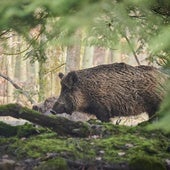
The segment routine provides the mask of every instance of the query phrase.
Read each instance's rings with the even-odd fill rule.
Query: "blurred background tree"
[[[148,3],[146,0],[142,1],[138,0],[134,1],[130,0],[129,1],[117,0],[110,1],[108,0],[104,1],[100,0],[93,1],[88,0],[81,2],[75,0],[69,1],[70,0],[58,1],[43,1],[37,0],[36,2],[31,0],[25,1],[8,0],[1,2],[1,10],[0,14],[1,18],[0,25],[1,36],[12,29],[26,38],[26,39],[32,46],[36,46],[36,52],[32,53],[28,56],[36,59],[33,60],[45,60],[46,58],[42,51],[48,41],[58,43],[61,45],[76,44],[80,44],[80,36],[73,36],[77,30],[85,30],[85,35],[83,38],[83,42],[87,45],[92,45],[103,46],[116,51],[119,47],[119,43],[121,39],[127,41],[127,45],[125,47],[127,53],[133,53],[137,63],[140,64],[137,58],[138,54],[142,53],[142,50],[147,49],[148,54],[147,59],[152,62],[156,62],[161,65],[164,61],[168,66],[169,60],[168,56],[169,54],[169,20],[170,2],[166,0],[161,1],[157,0],[152,0]],[[39,43],[39,49],[32,38],[30,38],[30,30],[38,26],[42,27],[40,33],[46,35],[46,40],[43,44],[43,49],[41,43]],[[41,50],[42,56],[37,56],[37,50]],[[47,21],[48,23],[48,30],[47,27]]]
[[[88,60],[88,55],[92,58],[99,53],[103,57],[99,63],[103,63],[124,61],[134,65],[149,64],[164,67],[168,70],[170,65],[170,27],[169,23],[170,19],[170,1],[168,0],[141,0],[87,0],[83,1],[73,0],[53,0],[49,1],[33,0],[8,0],[0,2],[0,42],[7,45],[1,47],[2,61],[6,55],[13,62],[12,57],[17,55],[29,60],[32,64],[38,62],[38,87],[34,90],[38,92],[38,100],[42,101],[45,97],[49,96],[48,89],[53,89],[54,94],[58,92],[53,85],[59,80],[54,77],[60,67],[63,72],[63,65],[65,65],[64,71],[68,72],[73,69],[89,67],[98,63],[97,60]],[[7,42],[14,33],[21,37],[25,48],[16,49],[10,47]],[[168,101],[169,95],[164,102],[166,105],[166,115],[170,114],[170,105]],[[11,63],[8,67],[14,67]],[[15,65],[20,64],[17,60]],[[51,77],[47,78],[48,73]],[[164,103],[161,107],[165,107]]]

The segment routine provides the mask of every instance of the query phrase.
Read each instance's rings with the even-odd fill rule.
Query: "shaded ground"
[[[160,131],[148,131],[144,125],[142,125],[135,127],[130,127],[118,125],[114,125],[110,123],[101,123],[95,120],[87,122],[98,132],[98,135],[89,136],[85,138],[74,138],[70,136],[62,137],[55,133],[49,130],[29,124],[13,127],[10,126],[3,123],[0,124],[0,169],[29,169],[27,170],[35,169],[40,170],[73,169],[95,169],[136,169],[142,170],[163,169],[170,169],[170,134],[166,134]]]

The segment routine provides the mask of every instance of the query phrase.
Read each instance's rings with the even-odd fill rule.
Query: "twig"
[[[0,37],[4,35],[10,31],[8,30],[4,30],[6,31],[2,31],[2,34],[1,32]]]
[[[40,37],[41,33],[41,31],[37,36],[33,37],[33,38],[27,48],[22,51],[15,53],[5,53],[5,52],[1,54],[6,55],[18,55],[23,53],[29,49],[32,45],[34,41],[35,41]]]
[[[46,74],[50,73],[58,69],[67,63],[62,63],[62,64],[57,67],[56,67],[52,69],[47,72],[44,73]]]
[[[136,61],[138,65],[141,65],[138,59],[138,57],[136,53],[133,48],[132,43],[131,45],[130,41],[126,35],[124,35],[125,38],[130,48],[131,49]]]

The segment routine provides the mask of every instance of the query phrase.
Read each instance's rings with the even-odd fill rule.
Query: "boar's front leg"
[[[92,114],[96,116],[97,118],[98,119],[102,121],[103,122],[109,122],[110,118],[110,115],[108,109],[105,108],[107,107],[105,107],[93,102],[93,104],[91,101],[89,108],[88,106],[87,112]]]
[[[109,122],[110,121],[110,117],[109,114],[101,111],[97,111],[99,112],[97,113],[96,114],[97,119],[101,120],[103,122]]]

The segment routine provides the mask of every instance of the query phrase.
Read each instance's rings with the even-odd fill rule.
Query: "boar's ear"
[[[60,72],[58,75],[61,80],[64,76],[64,74]]]
[[[78,77],[76,72],[74,71],[70,72],[69,72],[67,76],[67,81],[65,82],[67,82],[66,86],[70,89],[73,87],[74,83],[76,83],[78,81]]]

